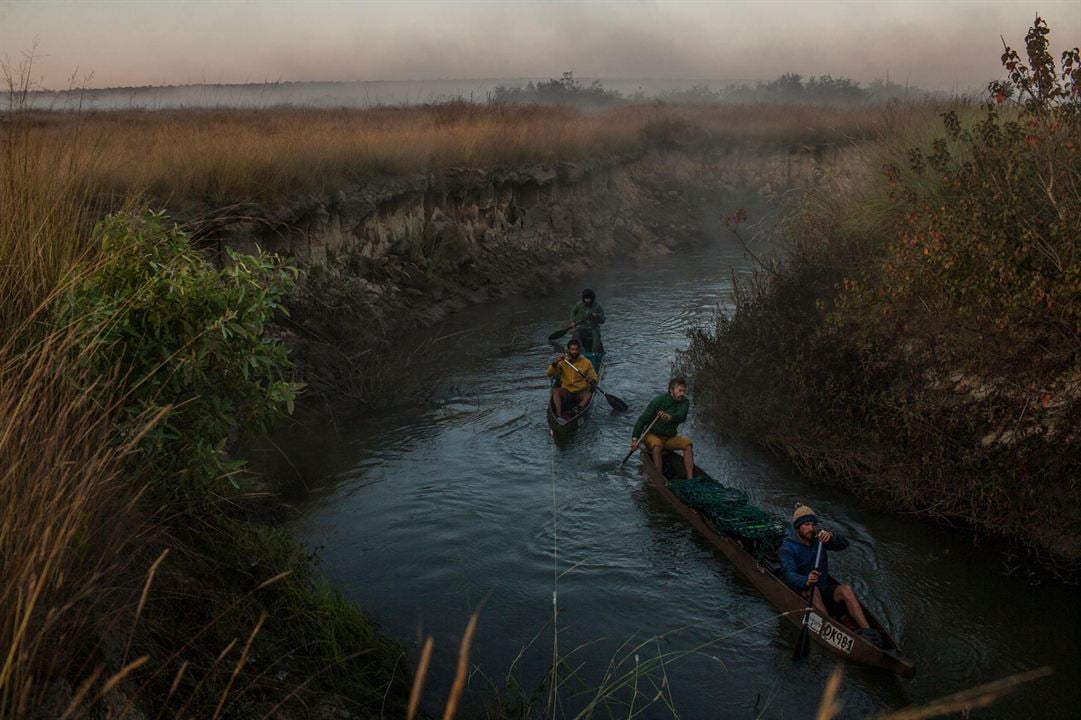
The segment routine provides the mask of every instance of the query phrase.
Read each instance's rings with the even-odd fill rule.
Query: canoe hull
[[[801,627],[807,609],[806,601],[784,584],[774,571],[743,548],[738,540],[716,530],[706,518],[684,503],[668,489],[663,474],[654,466],[650,454],[642,452],[642,461],[650,477],[653,486],[690,524],[700,534],[735,565],[742,573],[794,626]],[[812,610],[808,616],[809,635],[814,641],[831,652],[854,662],[890,671],[901,677],[909,678],[915,676],[915,665],[909,658],[905,657],[885,627],[864,607],[864,612],[870,624],[881,633],[885,641],[886,649],[879,648],[856,634],[842,623]],[[696,475],[708,476],[696,466]]]

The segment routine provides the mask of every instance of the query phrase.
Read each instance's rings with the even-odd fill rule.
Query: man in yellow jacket
[[[599,378],[590,360],[582,354],[580,342],[573,337],[567,344],[566,353],[558,354],[546,371],[548,377],[559,376],[559,384],[552,389],[552,403],[556,416],[562,416],[564,403],[573,403],[582,408],[587,407],[591,396],[591,387]]]

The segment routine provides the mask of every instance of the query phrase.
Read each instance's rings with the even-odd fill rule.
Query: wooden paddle
[[[798,660],[805,658],[809,655],[810,642],[809,637],[809,619],[813,605],[814,594],[817,587],[817,582],[810,586],[808,603],[798,639],[793,654],[793,660]],[[813,571],[818,571],[822,549],[822,542],[818,543]]]
[[[591,386],[602,394],[612,408],[618,411],[626,411],[629,407],[621,398],[607,393],[595,383]],[[563,362],[574,369],[579,375],[588,380],[587,376],[578,368],[564,357]]]
[[[641,434],[635,441],[634,446],[621,461],[616,469],[622,468],[625,463],[638,448],[640,444],[640,438],[643,438],[650,430],[660,417],[659,411],[658,413]]]
[[[565,335],[569,331],[577,327],[576,321],[569,326],[560,330],[556,331],[552,333],[548,336],[548,340],[551,342],[559,339]],[[596,315],[598,313],[592,313],[589,317]]]

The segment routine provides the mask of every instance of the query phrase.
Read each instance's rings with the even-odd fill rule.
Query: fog
[[[310,81],[441,80],[460,78],[546,78],[571,69],[579,76],[641,83],[698,79],[718,82],[769,79],[785,72],[843,75],[865,82],[884,77],[937,90],[963,90],[978,87],[999,74],[1000,35],[1017,47],[1038,10],[1050,24],[1055,51],[1081,44],[1081,2],[939,2],[462,2],[336,3],[314,2],[145,2],[0,2],[0,54],[14,62],[38,40],[35,79],[47,88],[64,89],[74,74],[87,87]],[[445,83],[433,94],[485,92],[485,81],[472,81],[455,90]],[[427,93],[422,83],[412,84],[405,94]]]

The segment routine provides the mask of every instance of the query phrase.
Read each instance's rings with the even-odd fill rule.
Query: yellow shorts
[[[659,436],[652,433],[648,433],[642,438],[641,442],[651,449],[659,445],[665,450],[683,450],[693,445],[692,441],[686,437],[677,435],[665,438]]]

